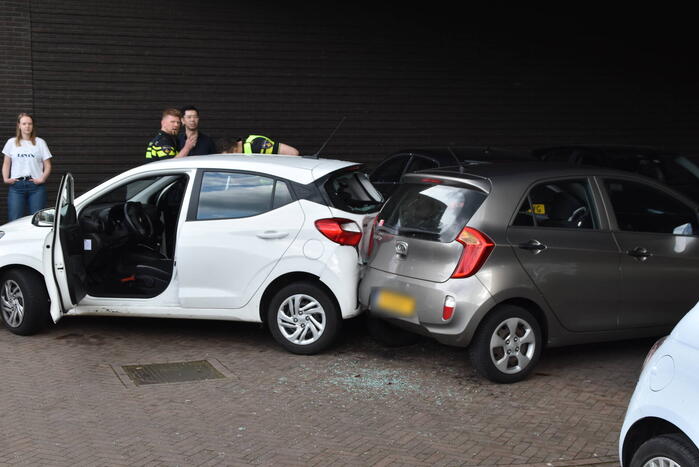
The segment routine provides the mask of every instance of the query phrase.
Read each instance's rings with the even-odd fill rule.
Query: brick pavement
[[[343,341],[325,354],[307,357],[288,354],[273,342],[267,331],[251,324],[193,321],[104,318],[68,318],[40,335],[22,338],[0,329],[0,465],[102,466],[219,465],[349,466],[362,465],[393,466],[522,465],[547,466],[617,465],[618,432],[642,362],[652,340],[552,349],[545,354],[534,376],[522,383],[504,386],[488,383],[474,373],[462,349],[445,347],[428,340],[400,349],[386,349],[365,336],[359,320],[346,325]],[[207,359],[226,372],[226,379],[136,387],[123,376],[121,365],[189,361]]]

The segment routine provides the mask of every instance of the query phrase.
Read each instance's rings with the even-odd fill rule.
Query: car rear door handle
[[[519,244],[518,246],[519,248],[536,252],[542,251],[548,247],[546,245],[541,243],[537,240],[532,239],[527,242]]]
[[[288,236],[288,232],[274,231],[269,230],[267,231],[261,232],[257,234],[257,238],[258,237],[262,239],[280,239],[285,237]]]
[[[638,259],[642,261],[645,261],[648,257],[652,256],[651,252],[649,252],[646,248],[638,247],[637,247],[632,250],[629,250],[626,252],[628,255]]]

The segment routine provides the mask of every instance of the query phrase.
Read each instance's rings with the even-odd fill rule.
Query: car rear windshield
[[[333,206],[344,211],[360,214],[374,212],[379,210],[384,201],[382,196],[371,183],[368,177],[365,173],[355,170],[336,172],[330,176],[323,186]]]
[[[402,184],[395,193],[388,201],[378,216],[378,228],[396,235],[415,237],[443,242],[449,242],[453,241],[485,199],[487,195],[481,191],[460,187],[442,185]]]

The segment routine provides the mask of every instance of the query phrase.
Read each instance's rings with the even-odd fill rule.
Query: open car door
[[[52,260],[53,272],[58,288],[62,310],[66,312],[71,309],[86,295],[85,288],[85,281],[86,275],[82,257],[83,251],[83,246],[81,233],[74,204],[74,184],[72,174],[66,173],[62,179],[56,201],[52,246]]]

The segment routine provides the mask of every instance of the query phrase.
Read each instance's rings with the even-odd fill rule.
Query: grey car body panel
[[[426,311],[418,312],[412,321],[393,316],[392,322],[433,337],[444,344],[467,346],[482,319],[497,303],[512,302],[532,308],[543,318],[548,347],[658,335],[667,331],[697,301],[696,283],[699,278],[699,237],[619,231],[603,182],[604,178],[622,178],[647,185],[667,193],[697,210],[697,205],[687,198],[660,184],[643,177],[609,169],[548,163],[544,164],[519,164],[468,166],[460,174],[458,169],[437,169],[404,176],[403,181],[416,181],[433,176],[484,188],[489,195],[467,223],[491,238],[496,245],[485,263],[475,276],[438,282],[425,280],[430,274],[422,274],[420,279],[400,275],[397,265],[407,270],[411,252],[397,264],[388,268],[388,257],[381,258],[382,270],[377,270],[371,257],[365,278],[360,285],[360,302],[369,308],[372,291],[382,288],[400,291],[403,284],[412,284],[413,290],[419,290],[419,306]],[[589,179],[597,220],[596,229],[574,229],[509,226],[531,186],[546,180],[574,179]],[[445,324],[433,322],[440,316],[446,291],[452,291],[457,300],[454,323]],[[625,253],[637,243],[644,243],[655,255],[642,262]],[[534,238],[547,245],[547,249],[537,254],[519,248],[520,244]],[[428,251],[421,251],[421,258],[412,268],[428,267]],[[638,293],[636,306],[621,299]],[[662,298],[645,298],[645,309],[641,310],[640,299],[643,294]],[[454,262],[437,270],[441,279]],[[489,294],[486,298],[477,283]]]
[[[372,267],[387,272],[408,277],[427,280],[433,282],[444,282],[450,277],[456,267],[463,248],[461,244],[456,241],[448,243],[443,243],[416,238],[395,235],[377,229],[374,239],[374,248],[372,262]],[[399,241],[403,244],[407,254],[403,255],[396,253]]]

